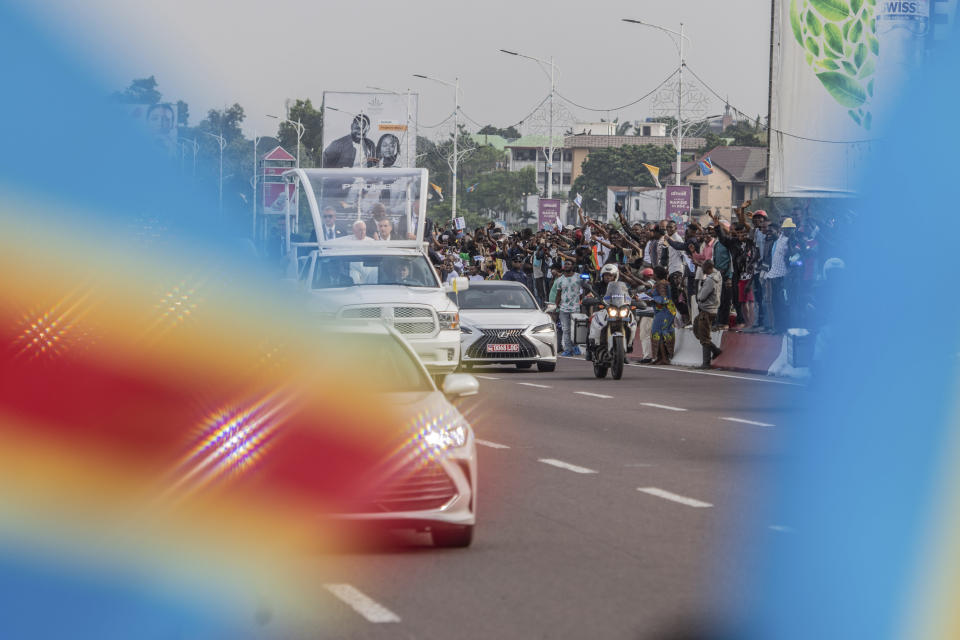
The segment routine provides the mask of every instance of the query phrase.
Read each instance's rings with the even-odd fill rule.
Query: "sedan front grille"
[[[524,329],[481,329],[482,337],[472,344],[466,352],[466,357],[474,359],[513,360],[535,358],[538,354],[537,350],[529,340],[522,335]],[[487,348],[489,344],[508,345],[519,345],[517,351],[500,351],[490,352]]]
[[[432,463],[412,469],[408,469],[394,475],[378,486],[366,499],[350,508],[351,513],[376,513],[437,510],[458,496],[456,486],[441,465]]]

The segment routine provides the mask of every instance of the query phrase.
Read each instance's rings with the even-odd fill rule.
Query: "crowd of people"
[[[763,210],[748,211],[751,202],[745,202],[729,221],[708,210],[698,220],[628,223],[617,205],[618,224],[596,221],[579,211],[579,226],[505,233],[493,223],[472,231],[435,226],[427,233],[431,258],[445,280],[461,276],[474,280],[514,280],[525,284],[543,306],[556,315],[562,335],[563,355],[582,355],[573,340],[572,314],[592,311],[582,304],[587,296],[602,296],[609,282],[617,280],[627,283],[640,311],[637,338],[643,363],[668,364],[672,358],[677,327],[691,327],[703,347],[705,368],[720,353],[711,340],[711,331],[728,329],[754,333],[783,334],[788,328],[816,328],[816,297],[820,282],[831,268],[844,266],[836,250],[842,221],[833,215],[819,220],[804,208],[797,208],[776,221]]]

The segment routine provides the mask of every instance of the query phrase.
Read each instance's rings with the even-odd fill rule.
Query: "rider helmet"
[[[619,269],[616,264],[608,263],[601,268],[601,277],[604,275],[609,274],[613,275],[615,281],[619,280]]]

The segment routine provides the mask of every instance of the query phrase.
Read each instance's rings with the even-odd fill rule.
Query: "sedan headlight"
[[[426,429],[423,433],[424,442],[429,446],[440,449],[457,448],[464,446],[467,439],[466,429],[463,424],[458,424],[448,429],[444,429],[438,426]]]
[[[457,330],[460,328],[459,321],[459,314],[457,313],[442,312],[437,314],[441,330]]]
[[[550,333],[555,331],[554,325],[550,324],[543,324],[533,328],[532,333],[537,334]]]

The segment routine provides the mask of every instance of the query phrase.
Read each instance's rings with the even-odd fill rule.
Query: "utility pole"
[[[454,82],[445,81],[421,74],[413,74],[414,77],[430,80],[453,88],[455,92],[454,130],[452,162],[447,162],[450,166],[452,174],[452,183],[451,219],[455,220],[457,216],[457,181],[459,158],[458,140],[459,136],[459,100],[460,90],[459,77],[455,78]]]

